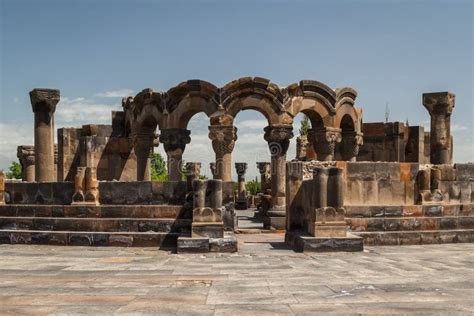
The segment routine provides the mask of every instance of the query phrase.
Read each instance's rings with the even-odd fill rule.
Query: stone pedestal
[[[77,173],[75,177],[74,193],[72,199],[72,205],[99,205],[99,188],[98,184],[96,168],[94,167],[77,167]]]
[[[215,153],[216,160],[215,164],[216,168],[216,174],[215,178],[227,182],[232,181],[231,167],[232,161],[232,156],[231,156],[235,143],[237,139],[237,128],[231,125],[213,125],[209,127],[209,137],[212,142],[212,146]]]
[[[342,139],[341,130],[342,129],[329,127],[323,127],[325,128],[315,129],[316,130],[310,129],[308,132],[308,137],[313,145],[314,150],[316,153],[316,157],[318,161],[332,161],[334,160],[336,144],[341,142]]]
[[[235,209],[240,210],[246,210],[248,207],[247,194],[245,186],[245,175],[247,168],[247,163],[235,163],[235,167],[238,177],[238,189],[236,201],[235,205]]]
[[[431,117],[430,142],[430,162],[433,164],[451,164],[452,160],[451,131],[450,132],[451,115],[455,105],[455,95],[449,92],[436,92],[434,93],[427,93],[423,94],[423,104],[428,111]]]
[[[17,156],[19,160],[22,167],[22,181],[29,182],[35,182],[35,151],[34,146],[30,146],[22,145],[23,146],[18,146],[17,151]]]
[[[191,140],[190,135],[190,131],[185,129],[171,128],[173,129],[165,129],[161,130],[160,141],[163,145],[168,157],[168,169],[169,181],[181,181],[182,171],[182,156],[185,149],[186,144],[190,143]]]
[[[201,168],[201,163],[199,162],[187,162],[185,166],[187,188],[188,193],[189,192],[193,191],[193,184],[194,180],[198,180],[200,176]]]
[[[261,181],[261,193],[268,194],[266,193],[271,192],[271,166],[270,162],[257,162],[257,167],[261,176],[260,183]]]
[[[265,128],[264,138],[268,143],[271,156],[271,180],[272,208],[264,215],[268,218],[263,218],[264,227],[267,228],[285,229],[285,219],[286,211],[285,206],[286,176],[286,155],[289,145],[289,141],[293,136],[292,125],[273,125]]]
[[[37,182],[52,182],[56,180],[56,176],[54,158],[54,114],[56,106],[60,99],[60,94],[59,90],[51,89],[35,89],[30,92],[30,98],[35,118],[35,178]]]

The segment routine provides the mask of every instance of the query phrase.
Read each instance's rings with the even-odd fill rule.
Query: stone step
[[[455,204],[451,205],[418,205],[396,206],[356,206],[352,205],[344,207],[346,211],[346,217],[354,218],[373,217],[422,217],[424,216],[429,217],[452,216],[474,216],[474,204]]]
[[[107,246],[130,247],[149,247],[176,248],[177,240],[180,235],[179,233],[164,233],[146,232],[142,233],[138,232],[89,232],[53,231],[26,230],[0,230],[0,244],[34,244],[53,245],[76,246]]]
[[[191,214],[184,214],[183,206],[177,205],[111,205],[89,206],[67,205],[10,205],[0,205],[0,217],[54,217],[101,218],[181,218],[186,217],[190,218]]]
[[[391,217],[393,218],[386,217],[374,218],[376,217],[368,218],[346,218],[346,222],[349,226],[349,229],[354,232],[375,231],[415,231],[438,230],[469,229],[474,229],[474,216],[446,216],[442,217]]]
[[[0,217],[0,230],[28,230],[51,231],[76,231],[99,232],[161,232],[165,233],[172,232],[189,232],[191,227],[192,219],[176,219],[172,218],[168,219],[144,218],[66,218],[44,217]]]
[[[474,242],[474,229],[460,229],[458,230],[451,230],[435,231],[431,230],[423,231],[417,231],[403,232],[399,231],[389,232],[353,232],[353,234],[364,238],[364,246],[395,245],[410,245],[431,244],[454,243],[467,243]]]

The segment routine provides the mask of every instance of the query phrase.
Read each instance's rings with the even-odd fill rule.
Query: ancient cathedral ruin
[[[18,157],[22,167],[22,181],[8,180],[0,176],[0,243],[105,246],[149,246],[175,249],[179,252],[233,252],[239,250],[236,237],[238,211],[248,207],[250,199],[257,206],[255,217],[262,222],[262,229],[285,231],[285,242],[296,251],[361,251],[364,245],[395,245],[474,242],[474,164],[452,164],[453,149],[450,122],[455,103],[455,95],[449,92],[424,93],[419,102],[426,108],[431,120],[430,133],[419,126],[408,126],[402,122],[362,123],[362,109],[356,106],[357,91],[348,87],[333,89],[318,81],[305,80],[282,88],[266,79],[246,77],[231,82],[220,88],[201,80],[188,80],[163,93],[148,89],[122,100],[123,111],[112,112],[111,125],[84,125],[80,128],[54,127],[54,113],[61,96],[58,89],[33,89],[30,94],[35,124],[34,143],[18,146]],[[269,149],[269,160],[257,163],[261,176],[261,193],[251,197],[245,190],[246,162],[236,162],[235,171],[238,176],[237,191],[233,188],[232,177],[233,168],[232,155],[238,132],[233,123],[239,112],[250,109],[262,113],[269,124],[262,132]],[[203,180],[199,178],[201,165],[199,161],[183,163],[182,155],[194,135],[186,128],[191,118],[202,111],[209,119],[209,135],[216,160],[211,165],[213,179]],[[163,146],[167,156],[168,181],[163,182],[151,181],[150,157],[156,146]],[[310,120],[311,128],[306,135],[297,136],[297,157],[286,157],[290,141],[295,136],[293,121],[298,113],[304,113]]]

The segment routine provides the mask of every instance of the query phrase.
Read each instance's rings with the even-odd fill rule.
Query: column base
[[[263,223],[264,229],[269,229],[282,230],[286,229],[286,207],[284,206],[273,206],[273,207],[269,209],[266,213],[261,216]]]

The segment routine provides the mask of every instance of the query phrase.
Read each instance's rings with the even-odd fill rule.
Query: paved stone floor
[[[317,313],[352,314],[428,314],[474,314],[474,244],[389,247],[369,247],[362,253],[307,254],[294,253],[286,248],[280,234],[256,235],[239,235],[240,253],[234,254],[179,255],[148,248],[103,248],[0,245],[0,314],[17,313],[46,314],[117,314],[225,315],[259,315],[263,314],[312,315]]]

